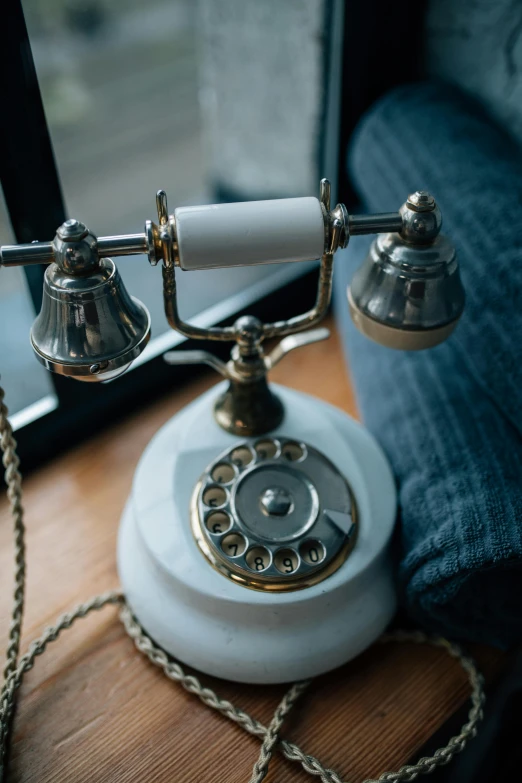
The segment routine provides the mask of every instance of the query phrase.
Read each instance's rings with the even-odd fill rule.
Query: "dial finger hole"
[[[299,564],[299,560],[297,552],[289,548],[285,548],[277,551],[274,557],[274,564],[276,568],[280,573],[288,575],[294,573],[297,569]]]
[[[227,532],[231,525],[231,521],[229,515],[222,511],[217,511],[209,514],[206,519],[205,522],[206,527],[210,533],[219,534]]]
[[[249,549],[246,555],[245,559],[248,566],[252,571],[261,572],[265,570],[269,567],[271,558],[270,553],[265,547],[257,546]]]
[[[317,565],[323,561],[326,553],[325,548],[321,542],[314,539],[304,541],[300,548],[300,554],[303,561],[309,565]]]
[[[231,454],[231,460],[237,467],[241,468],[245,467],[250,464],[254,460],[254,456],[252,452],[247,446],[241,446],[234,449]]]
[[[277,442],[269,439],[265,439],[257,442],[254,447],[257,455],[260,459],[272,459],[277,455],[279,447]]]
[[[218,486],[211,486],[206,489],[203,493],[203,503],[207,506],[211,508],[215,508],[223,505],[226,501],[227,495],[224,489]]]
[[[211,475],[212,480],[219,484],[226,484],[232,481],[235,476],[235,472],[234,468],[231,464],[227,463],[220,463],[213,468]]]
[[[304,457],[304,448],[298,443],[289,441],[282,446],[281,452],[283,457],[289,461],[298,461]]]
[[[246,540],[244,536],[239,533],[231,533],[226,535],[221,542],[221,546],[222,550],[228,557],[232,558],[237,557],[243,554],[246,548]]]

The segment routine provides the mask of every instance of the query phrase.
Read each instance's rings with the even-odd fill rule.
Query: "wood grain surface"
[[[17,712],[9,769],[9,781],[137,782],[248,781],[260,743],[165,678],[136,651],[119,621],[116,609],[108,608],[81,621],[49,648],[25,679]],[[27,597],[23,649],[63,612],[92,595],[117,586],[115,551],[118,522],[140,454],[156,430],[184,405],[217,381],[211,374],[173,393],[116,427],[78,447],[30,477],[25,483],[28,558]],[[377,645],[337,672],[317,679],[290,717],[283,733],[354,783],[404,764],[468,697],[467,679],[457,664],[440,650],[414,645]],[[338,339],[334,332],[332,339],[294,352],[271,374],[274,380],[315,395],[355,415],[355,402],[345,371]],[[285,688],[243,686],[201,678],[261,720],[267,723]],[[10,520],[5,501],[0,508],[0,649],[5,649],[11,600],[13,561]],[[266,780],[284,783],[308,779],[301,767],[277,756]],[[482,649],[478,658],[487,674],[498,668],[498,654]]]

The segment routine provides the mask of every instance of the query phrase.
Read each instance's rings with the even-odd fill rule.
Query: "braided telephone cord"
[[[280,731],[285,718],[299,697],[309,685],[309,681],[295,684],[289,689],[278,706],[268,727],[201,684],[197,677],[186,674],[181,666],[153,643],[133,616],[121,592],[113,591],[95,597],[63,615],[36,640],[30,646],[27,653],[18,660],[24,601],[25,573],[25,552],[23,514],[21,502],[21,478],[15,442],[4,402],[4,392],[0,385],[0,446],[2,450],[7,488],[14,528],[15,568],[15,591],[3,685],[0,694],[0,783],[4,780],[7,745],[17,694],[26,672],[32,668],[37,657],[54,641],[77,620],[108,605],[121,604],[121,619],[127,632],[139,650],[171,680],[180,684],[187,691],[195,695],[206,705],[236,723],[247,732],[262,739],[261,751],[249,783],[260,783],[266,775],[271,757],[276,749],[291,761],[301,764],[305,771],[320,778],[323,783],[344,783],[338,773],[325,767],[316,757],[307,754],[294,743],[280,738]],[[380,638],[381,643],[395,641],[428,644],[443,648],[461,664],[468,676],[471,687],[471,708],[466,722],[458,734],[431,756],[422,758],[415,765],[405,765],[396,772],[385,772],[377,779],[368,779],[363,783],[390,783],[398,781],[413,781],[418,775],[428,773],[449,762],[474,737],[481,718],[484,701],[483,680],[472,659],[465,655],[459,647],[440,637],[429,637],[421,632],[395,631]]]
[[[301,694],[305,691],[311,681],[304,681],[299,683],[295,683],[286,693],[278,706],[266,731],[258,759],[254,765],[252,774],[249,783],[261,783],[268,771],[268,767],[274,751],[279,743],[279,736],[284,720]]]
[[[13,525],[15,556],[15,580],[14,599],[3,676],[5,682],[15,670],[19,653],[25,594],[25,531],[23,519],[22,494],[22,478],[18,469],[19,465],[19,459],[16,452],[16,443],[8,418],[8,411],[4,401],[5,392],[0,385],[0,447],[2,451],[5,474],[5,478]],[[5,737],[4,722],[9,727],[11,715],[10,710],[2,719],[0,726],[0,771],[2,758],[4,753]]]
[[[0,386],[0,444],[3,456],[3,461],[7,491],[13,521],[15,553],[15,580],[14,603],[9,634],[9,642],[6,654],[6,661],[4,669],[4,680],[8,677],[15,668],[20,646],[21,629],[24,606],[25,580],[25,546],[24,542],[25,530],[23,521],[22,492],[22,478],[18,469],[19,465],[19,459],[16,452],[16,444],[11,427],[8,420],[8,411],[4,401],[5,391]]]
[[[463,653],[458,646],[441,637],[432,637],[420,631],[396,631],[382,635],[379,643],[400,642],[427,644],[445,649],[450,655],[458,660],[468,676],[471,687],[471,706],[467,721],[462,727],[459,733],[450,739],[447,745],[435,751],[433,756],[421,758],[416,764],[403,766],[396,772],[386,772],[376,779],[367,779],[363,783],[385,783],[414,780],[418,775],[428,773],[448,763],[476,734],[478,724],[482,718],[484,701],[483,679],[472,659]],[[265,737],[268,729],[243,710],[222,699],[212,690],[203,686],[197,677],[186,674],[180,664],[170,659],[164,651],[153,643],[133,616],[127,604],[123,604],[120,615],[129,636],[133,639],[136,646],[152,663],[162,669],[168,678],[181,684],[184,689],[195,695],[206,705],[238,724],[246,731],[256,736]],[[306,754],[295,744],[286,740],[280,740],[278,748],[288,760],[300,763],[308,774],[316,775],[325,783],[345,783],[335,770],[325,768],[317,758]],[[300,683],[305,688],[310,682]]]

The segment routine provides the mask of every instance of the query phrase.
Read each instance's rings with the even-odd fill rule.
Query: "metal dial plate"
[[[239,442],[218,457],[204,472],[194,491],[191,510],[192,529],[200,549],[215,567],[228,577],[254,589],[265,590],[295,590],[317,582],[329,576],[344,562],[355,542],[357,526],[357,511],[353,495],[345,478],[322,453],[303,442],[283,437],[271,438],[265,436],[256,442]]]

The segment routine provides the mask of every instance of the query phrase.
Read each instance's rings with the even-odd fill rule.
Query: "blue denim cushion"
[[[443,213],[444,230],[456,244],[467,298],[465,314],[448,342],[431,350],[413,353],[385,349],[360,336],[350,322],[345,297],[347,283],[367,252],[371,239],[357,236],[336,261],[335,305],[362,416],[387,453],[397,477],[400,507],[397,574],[401,602],[411,616],[426,628],[457,638],[480,641],[505,647],[522,640],[522,162],[520,149],[470,99],[445,84],[429,83],[400,87],[378,102],[361,121],[349,153],[348,166],[366,211],[395,211],[412,190],[427,189],[435,196]]]

